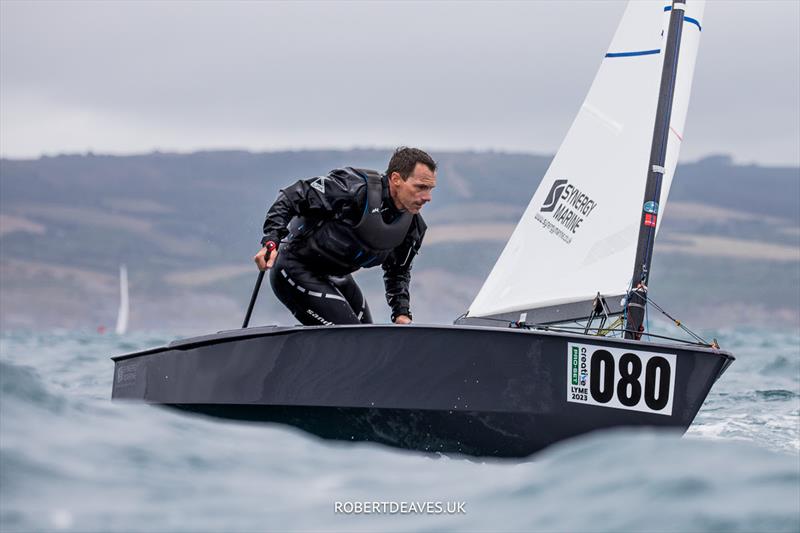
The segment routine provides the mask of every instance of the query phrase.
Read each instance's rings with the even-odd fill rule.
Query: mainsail
[[[621,312],[621,300],[629,288],[635,255],[664,58],[663,48],[667,38],[671,7],[658,0],[630,1],[586,98],[567,135],[510,239],[462,322],[480,323],[497,319],[543,323],[571,320],[589,316],[595,296],[599,293],[606,297],[611,313]],[[691,0],[686,7],[680,50],[658,220],[659,225],[663,215],[682,139],[704,8],[704,0]]]

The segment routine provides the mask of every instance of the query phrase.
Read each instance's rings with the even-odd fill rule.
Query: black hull
[[[688,428],[713,384],[733,358],[729,354],[716,350],[514,329],[449,326],[390,326],[386,325],[247,329],[178,342],[165,347],[116,358],[112,398],[140,400],[231,419],[289,424],[324,438],[351,441],[370,441],[408,449],[480,456],[517,457],[528,455],[555,442],[598,429],[627,426],[671,427],[684,432]],[[568,401],[570,382],[569,342],[613,353],[663,355],[675,362],[670,406],[646,407],[643,399],[632,410],[623,406],[593,405]],[[632,385],[619,393],[634,391]]]

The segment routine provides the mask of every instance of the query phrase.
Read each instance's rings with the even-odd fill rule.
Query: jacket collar
[[[383,173],[382,178],[383,186],[382,190],[382,211],[385,214],[389,214],[391,219],[395,218],[405,211],[397,208],[393,199],[391,196],[388,179],[388,177]],[[384,208],[387,211],[383,211]]]

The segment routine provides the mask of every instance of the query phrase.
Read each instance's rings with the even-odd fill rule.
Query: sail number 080
[[[610,402],[615,394],[619,402],[625,407],[635,407],[641,400],[643,394],[645,403],[649,409],[656,411],[662,410],[668,403],[670,394],[671,368],[669,361],[663,357],[657,356],[650,357],[644,367],[640,358],[634,353],[624,353],[620,358],[617,366],[611,352],[600,348],[591,354],[589,378],[590,394],[595,401],[602,404]]]
[[[639,411],[668,416],[672,416],[673,400],[676,374],[677,354],[673,353],[644,351],[624,346],[601,346],[570,342],[567,346],[567,401],[602,407]]]

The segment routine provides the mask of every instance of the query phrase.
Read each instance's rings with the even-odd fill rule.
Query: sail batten
[[[605,295],[624,295],[629,288],[634,261],[651,146],[657,110],[670,13],[659,0],[629,3],[587,96],[554,159],[501,255],[466,314],[466,318],[494,317],[526,312],[531,316],[548,315],[555,302],[588,302],[598,293]],[[684,19],[697,21],[682,37],[682,48],[670,128],[676,135],[669,135],[663,167],[661,214],[664,209],[681,142],[702,14],[702,0],[696,0],[688,6]],[[592,306],[568,305],[576,316],[565,316],[564,321],[587,317]]]

